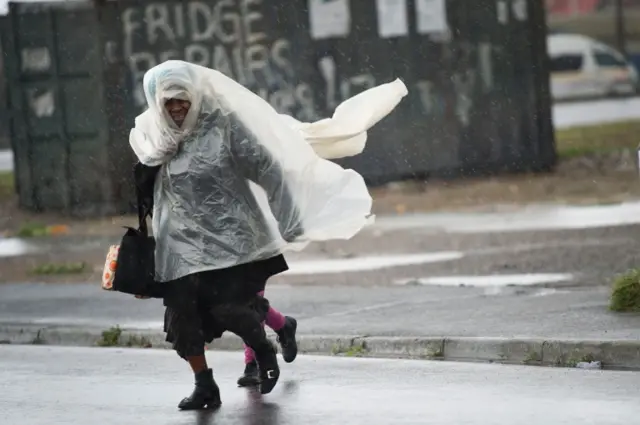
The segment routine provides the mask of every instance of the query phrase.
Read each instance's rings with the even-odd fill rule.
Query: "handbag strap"
[[[138,229],[144,236],[148,236],[148,228],[146,219],[150,216],[151,212],[151,208],[145,206],[143,200],[144,199],[139,190],[136,186],[136,190],[138,217]]]
[[[136,199],[138,218],[138,230],[145,236],[149,235],[146,219],[152,214],[153,206],[153,190],[155,179],[160,168],[160,166],[150,167],[137,162],[134,168],[134,176],[136,195]]]

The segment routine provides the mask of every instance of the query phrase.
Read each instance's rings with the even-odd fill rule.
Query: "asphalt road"
[[[235,380],[242,365],[242,354],[215,352],[208,355],[222,393],[223,407],[215,413],[179,412],[176,407],[179,400],[192,390],[192,376],[185,364],[173,353],[167,351],[0,346],[0,410],[3,424],[36,425],[112,425],[135,424],[300,425],[340,425],[437,424],[456,425],[512,425],[516,423],[531,425],[627,425],[640,415],[638,399],[638,373],[593,371],[415,361],[335,358],[302,356],[291,365],[284,365],[281,381],[271,394],[263,397],[235,386]]]
[[[298,332],[302,335],[349,335],[455,337],[508,337],[610,339],[640,339],[640,316],[615,314],[607,310],[608,288],[487,288],[414,286],[346,287],[320,286],[305,287],[274,285],[267,287],[267,296],[276,308],[298,319]],[[162,330],[163,306],[159,300],[137,300],[129,296],[101,291],[97,285],[65,284],[18,284],[14,285],[0,285],[0,324],[35,324],[41,326],[77,327],[101,330],[117,325],[127,328]]]
[[[619,121],[632,120],[640,118],[640,98],[635,97],[620,99],[602,99],[578,102],[557,103],[553,105],[553,114],[554,124],[556,128],[561,129],[576,126],[593,125],[599,123],[607,123]]]
[[[300,253],[286,253],[291,267],[290,272],[272,281],[277,283],[295,285],[331,285],[386,286],[411,281],[424,283],[424,279],[457,276],[481,276],[488,280],[495,275],[528,275],[534,273],[557,274],[572,274],[571,281],[558,283],[586,286],[607,285],[612,276],[638,265],[640,246],[640,203],[627,205],[583,208],[549,207],[533,211],[527,210],[505,214],[441,214],[380,218],[375,226],[364,230],[352,240],[313,244]],[[11,260],[22,261],[16,254],[28,252],[52,253],[63,256],[64,251],[95,252],[102,259],[109,244],[118,243],[118,237],[102,238],[92,236],[88,238],[0,239],[0,257],[7,256],[0,268],[0,281],[11,281]],[[102,260],[96,273],[96,283],[102,270]],[[523,284],[523,280],[515,279],[514,285]]]
[[[541,207],[510,214],[440,214],[380,219],[377,224],[350,241],[317,244],[297,255],[288,256],[292,269],[290,273],[269,283],[266,295],[276,308],[299,319],[300,334],[403,336],[455,336],[621,339],[640,339],[640,316],[615,314],[607,310],[611,277],[639,264],[640,244],[640,203],[586,208]],[[97,282],[86,284],[0,284],[0,323],[76,326],[104,329],[116,325],[132,328],[161,329],[162,305],[156,300],[140,301],[127,296],[101,291]],[[46,242],[30,241],[45,250],[86,249],[87,245],[108,246],[108,241],[93,240],[59,247],[55,238]]]

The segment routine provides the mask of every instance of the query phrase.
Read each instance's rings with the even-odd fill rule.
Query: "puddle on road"
[[[4,258],[11,257],[33,254],[39,252],[39,247],[23,239],[17,238],[0,238],[0,258]]]
[[[325,274],[333,273],[352,272],[368,271],[401,266],[407,266],[431,263],[457,260],[464,257],[464,253],[455,251],[448,252],[440,252],[420,254],[416,254],[361,257],[345,259],[321,260],[299,261],[293,261],[289,263],[290,269],[283,275]]]
[[[544,284],[565,282],[573,280],[573,274],[565,273],[533,273],[529,274],[492,275],[454,276],[446,276],[396,280],[396,285],[422,285],[445,286],[462,286],[488,288],[493,287],[520,286],[527,286]]]
[[[630,98],[628,99],[601,99],[597,100],[572,103],[561,103],[553,106],[553,120],[555,128],[568,128],[578,126],[608,123],[636,119],[640,116],[640,98]]]
[[[73,238],[41,237],[31,238],[27,239],[23,238],[4,238],[0,237],[0,258],[14,257],[45,252],[85,252],[89,250],[102,249],[106,251],[108,246],[117,242],[114,238],[108,237]]]
[[[537,205],[524,208],[518,211],[505,213],[439,213],[381,217],[374,226],[378,230],[428,229],[456,233],[503,232],[543,230],[575,230],[635,224],[640,223],[640,202],[630,202],[613,205],[601,205],[584,207]]]

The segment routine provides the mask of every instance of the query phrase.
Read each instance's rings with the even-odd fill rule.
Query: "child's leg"
[[[244,363],[245,361],[245,365],[255,362],[255,353],[250,347],[245,344],[243,344],[244,348],[244,352],[245,358]],[[264,322],[263,325],[264,327]]]
[[[263,325],[265,324],[275,331],[281,330],[285,324],[285,316],[283,315],[272,307],[270,307],[267,313],[265,321]],[[245,364],[251,363],[255,361],[255,354],[252,349],[245,344],[244,346],[245,360]],[[257,295],[264,296],[264,291],[260,291]]]
[[[291,317],[286,317],[270,306],[266,316],[265,322],[269,327],[275,331],[278,336],[278,341],[282,349],[282,355],[285,362],[289,363],[295,360],[298,350],[296,338],[297,323],[295,319]],[[264,290],[258,294],[263,296]]]
[[[269,326],[272,330],[277,331],[281,329],[285,326],[285,316],[281,314],[281,313],[270,306],[266,316],[265,322],[267,326]],[[261,296],[264,296],[264,291],[257,293]]]
[[[271,307],[270,307],[266,316],[265,322],[263,322],[263,326],[265,324],[275,331],[277,331],[283,328],[285,324],[285,316],[278,311]],[[244,344],[245,364],[251,363],[255,361],[255,354],[251,348]],[[264,291],[260,291],[257,295],[264,296]]]

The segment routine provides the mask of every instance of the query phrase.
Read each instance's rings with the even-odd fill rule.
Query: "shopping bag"
[[[155,240],[144,231],[140,229],[128,228],[117,250],[117,257],[114,265],[110,262],[110,267],[114,268],[112,286],[114,291],[141,296],[153,296],[157,284],[154,279],[155,273],[154,250],[155,252]]]
[[[102,276],[102,289],[110,291],[113,291],[113,284],[116,268],[117,260],[119,249],[119,245],[111,245],[106,257],[106,260]]]
[[[134,173],[134,178],[136,182],[136,188],[138,216],[138,228],[125,227],[127,230],[119,245],[114,245],[109,248],[102,277],[102,289],[135,295],[139,298],[162,297],[161,285],[155,281],[155,239],[149,235],[146,220],[151,214],[153,181],[160,167],[146,167],[141,164],[137,164]]]

